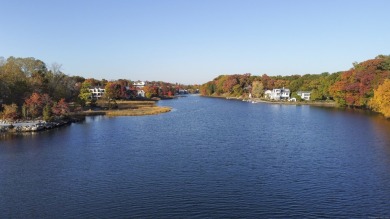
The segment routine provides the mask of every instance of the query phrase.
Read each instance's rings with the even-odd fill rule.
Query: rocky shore
[[[33,132],[37,132],[56,128],[68,125],[74,122],[79,122],[85,120],[85,116],[98,116],[100,115],[113,117],[114,116],[137,116],[154,115],[168,112],[172,111],[170,107],[166,107],[156,106],[154,102],[151,104],[145,101],[140,103],[131,103],[131,106],[119,106],[120,109],[110,110],[89,110],[76,113],[73,113],[65,118],[57,119],[53,121],[33,120],[22,120],[12,121],[0,120],[0,133],[16,133]]]
[[[74,117],[76,118],[70,118],[55,120],[57,121],[47,122],[42,120],[22,121],[9,122],[2,120],[0,120],[0,133],[11,132],[21,133],[24,132],[36,132],[40,131],[47,130],[64,126],[71,124],[73,122],[78,122],[83,120],[85,118],[77,117],[79,118]]]

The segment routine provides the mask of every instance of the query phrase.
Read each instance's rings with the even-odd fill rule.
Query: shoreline
[[[77,115],[82,116],[98,116],[100,115],[112,117],[119,116],[135,116],[152,115],[156,115],[169,112],[173,109],[172,108],[163,106],[145,106],[147,107],[131,108],[118,109],[104,110],[98,110],[94,111],[90,110],[77,113]]]
[[[335,101],[313,101],[315,102],[309,101],[296,102],[282,101],[276,101],[266,100],[258,98],[248,98],[234,97],[214,96],[209,96],[201,95],[201,97],[217,98],[221,99],[232,100],[248,102],[255,103],[253,104],[260,103],[272,104],[287,105],[307,105],[312,106],[327,107],[340,108]]]
[[[75,123],[84,121],[86,116],[106,116],[110,117],[125,116],[143,116],[156,115],[169,112],[173,109],[169,107],[155,106],[144,106],[146,107],[132,108],[123,109],[107,110],[99,110],[95,111],[89,110],[76,113],[72,113],[66,118],[60,119],[53,121],[47,122],[40,119],[34,120],[24,120],[13,122],[7,122],[0,119],[0,133],[16,133],[39,132],[49,130],[69,125],[72,123]]]
[[[7,122],[2,121],[2,124],[0,124],[0,133],[20,133],[33,132],[37,132],[54,129],[57,128],[69,125],[72,123],[80,122],[85,120],[85,117],[75,116],[71,117],[70,117],[47,122],[48,121],[38,120],[27,120],[23,121],[11,122],[5,123]]]

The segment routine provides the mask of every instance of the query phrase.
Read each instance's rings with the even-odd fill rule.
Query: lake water
[[[88,117],[85,122],[54,130],[20,136],[2,135],[0,141],[0,218],[206,218],[284,218],[288,217],[303,218],[345,218],[390,217],[390,122],[377,115],[319,107],[264,104],[255,104],[239,101],[188,96],[174,100],[160,101],[160,105],[172,106],[173,112],[155,116],[110,118],[102,116]]]

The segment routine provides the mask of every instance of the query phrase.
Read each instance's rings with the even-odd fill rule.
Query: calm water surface
[[[172,112],[157,116],[108,118],[103,116],[87,118],[86,122],[46,132],[19,136],[0,136],[0,218],[205,218],[264,218],[309,217],[346,218],[390,217],[390,122],[375,115],[306,106],[290,106],[266,104],[252,104],[244,102],[191,96],[159,103],[175,108]]]

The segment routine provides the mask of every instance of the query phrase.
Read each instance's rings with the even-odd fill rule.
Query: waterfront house
[[[188,90],[182,89],[178,89],[177,92],[177,94],[188,94]]]
[[[286,88],[282,87],[284,88],[280,88],[274,89],[271,91],[270,98],[272,100],[285,100],[290,98],[290,90]]]
[[[145,91],[141,89],[137,88],[137,97],[141,97],[144,98],[145,96]]]
[[[304,100],[310,100],[310,96],[311,92],[307,91],[298,91],[297,94],[299,96]]]
[[[92,87],[94,88],[89,88],[89,89],[91,93],[91,98],[93,99],[97,99],[101,98],[104,94],[105,93],[105,89],[101,87]]]
[[[136,92],[137,90],[137,97],[141,97],[144,98],[145,96],[145,91],[143,89],[146,84],[146,82],[144,81],[137,81],[133,83],[133,87],[134,85]]]
[[[145,81],[137,81],[133,83],[134,86],[139,88],[143,88],[145,85],[146,84]]]

